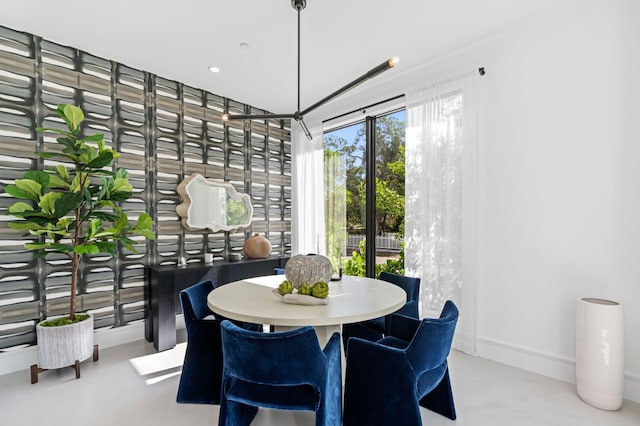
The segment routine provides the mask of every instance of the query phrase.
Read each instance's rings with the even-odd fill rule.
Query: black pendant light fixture
[[[300,13],[306,6],[306,0],[291,0],[292,7],[297,11],[298,17],[298,57],[297,62],[298,70],[298,86],[297,109],[294,113],[288,114],[223,114],[222,121],[239,120],[262,119],[295,119],[300,125],[309,140],[313,139],[303,120],[304,116],[338,96],[357,86],[367,80],[395,66],[399,58],[391,58],[370,70],[361,76],[342,87],[315,103],[303,110],[300,109]]]

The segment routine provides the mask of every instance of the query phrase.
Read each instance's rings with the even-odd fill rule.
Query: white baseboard
[[[477,356],[519,368],[570,383],[576,383],[575,370],[576,364],[575,359],[565,358],[495,340],[483,338],[477,338]],[[631,401],[640,402],[640,375],[625,371],[624,378],[624,398]]]
[[[94,343],[99,345],[100,349],[104,349],[144,339],[145,331],[144,320],[124,326],[115,328],[99,329],[94,332]],[[32,365],[38,363],[37,349],[37,345],[20,348],[10,350],[0,351],[0,375],[11,373],[17,371],[28,369]],[[176,315],[176,329],[184,329],[184,323],[183,314]]]

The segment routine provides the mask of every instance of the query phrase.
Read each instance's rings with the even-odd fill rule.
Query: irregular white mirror
[[[176,207],[176,212],[181,218],[182,224],[189,230],[209,229],[213,232],[224,231],[232,231],[250,226],[253,210],[248,194],[239,194],[231,184],[210,180],[197,173],[188,176],[177,187],[177,191],[183,202]]]

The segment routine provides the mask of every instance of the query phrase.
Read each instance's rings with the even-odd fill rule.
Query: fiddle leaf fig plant
[[[14,184],[7,185],[5,191],[10,195],[20,200],[9,206],[8,213],[20,219],[9,223],[10,227],[37,238],[37,242],[26,243],[24,247],[37,252],[36,257],[40,258],[52,253],[63,254],[71,260],[71,288],[69,314],[71,322],[76,321],[76,301],[80,266],[83,255],[105,253],[116,256],[119,242],[132,253],[137,253],[132,236],[137,235],[154,240],[153,222],[148,213],[142,213],[134,224],[130,223],[127,216],[118,204],[132,196],[132,187],[128,179],[128,172],[120,167],[115,171],[110,167],[119,154],[113,150],[104,146],[104,134],[81,136],[81,125],[85,115],[80,107],[61,103],[57,108],[57,114],[64,122],[67,128],[63,130],[54,128],[38,128],[37,131],[58,134],[56,141],[61,149],[35,153],[41,158],[59,160],[60,164],[46,170],[33,170],[26,173],[22,179],[16,179]]]

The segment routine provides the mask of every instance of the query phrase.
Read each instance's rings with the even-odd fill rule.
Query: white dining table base
[[[342,325],[326,325],[324,326],[314,326],[320,347],[323,351],[331,336],[335,333],[338,333],[340,337],[341,357],[342,377],[344,383],[346,371],[346,355],[341,334],[342,330]],[[294,326],[274,326],[274,331],[285,331],[297,328],[301,328]]]
[[[335,333],[341,334],[342,329],[341,325],[327,325],[323,326],[314,326],[320,347],[323,349],[328,342],[332,335]],[[297,328],[301,328],[297,326],[274,326],[274,331],[285,331]]]

